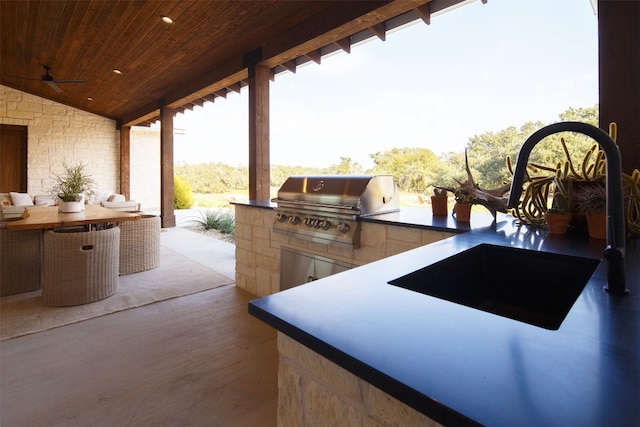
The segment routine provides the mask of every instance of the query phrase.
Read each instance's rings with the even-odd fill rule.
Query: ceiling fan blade
[[[61,93],[63,92],[61,88],[56,85],[54,81],[44,81],[44,83],[45,83],[55,90],[59,93]]]

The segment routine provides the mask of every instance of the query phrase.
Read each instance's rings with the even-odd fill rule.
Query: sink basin
[[[429,266],[390,281],[390,284],[480,310],[551,330],[557,330],[601,260],[484,244],[481,244]]]

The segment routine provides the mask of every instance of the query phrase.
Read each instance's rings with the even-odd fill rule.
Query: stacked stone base
[[[278,333],[278,348],[280,353],[278,387],[278,427],[325,426],[357,426],[368,427],[407,426],[436,427],[441,425],[349,372],[282,333]]]

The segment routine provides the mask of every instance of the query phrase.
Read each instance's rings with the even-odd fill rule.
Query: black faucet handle
[[[623,259],[623,255],[621,250],[611,245],[607,245],[605,249],[603,254],[605,259],[609,261],[620,261]]]
[[[608,244],[604,251],[604,258],[608,261],[607,270],[607,284],[604,289],[611,294],[621,295],[625,295],[629,293],[629,291],[626,287],[624,264],[624,257],[621,250]]]

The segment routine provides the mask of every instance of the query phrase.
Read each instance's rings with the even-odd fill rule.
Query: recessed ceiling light
[[[113,69],[113,71],[112,69],[113,73],[120,75],[124,74],[123,73],[121,70],[117,69]]]
[[[174,22],[170,17],[166,16],[162,16],[161,19],[164,23],[171,24],[175,23]]]
[[[91,97],[87,97],[88,102],[89,101],[93,101],[93,98]]]

